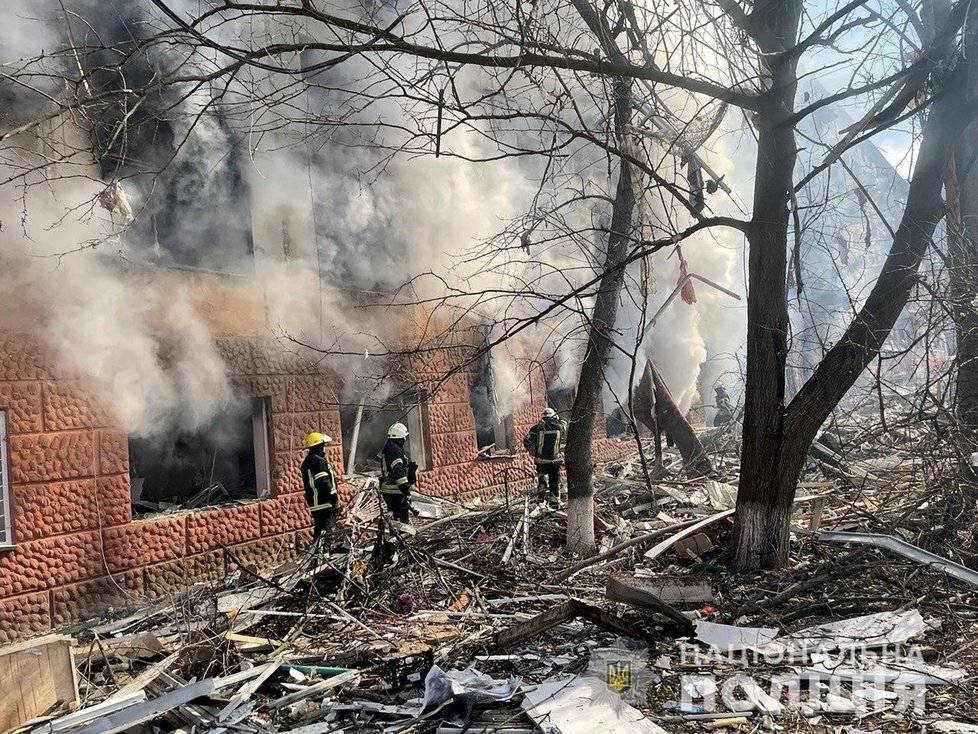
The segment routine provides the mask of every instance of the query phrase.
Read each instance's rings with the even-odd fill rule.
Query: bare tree
[[[448,283],[436,296],[416,298],[415,305],[449,307],[448,330],[474,316],[495,321],[482,350],[495,348],[544,322],[562,338],[582,335],[584,353],[568,442],[569,550],[586,555],[593,547],[591,437],[616,331],[625,271],[657,251],[712,231],[743,233],[748,241],[747,365],[741,475],[733,563],[740,570],[782,564],[787,558],[788,522],[796,480],[809,447],[825,420],[881,349],[906,302],[944,206],[939,195],[955,144],[976,108],[971,78],[976,12],[966,0],[956,2],[913,58],[873,67],[872,60],[888,58],[874,43],[898,50],[913,23],[902,2],[853,0],[829,9],[801,0],[757,0],[747,9],[736,0],[678,4],[670,14],[629,3],[541,2],[475,9],[442,0],[429,0],[408,17],[388,10],[347,14],[307,1],[272,5],[225,1],[189,19],[157,0],[162,15],[145,24],[146,34],[108,43],[97,33],[67,39],[63,51],[24,61],[10,80],[33,91],[40,110],[0,130],[0,143],[15,145],[30,133],[44,138],[52,120],[79,122],[95,139],[109,187],[168,171],[202,120],[251,140],[288,131],[311,161],[325,139],[365,156],[361,170],[375,177],[404,157],[429,155],[486,164],[502,159],[525,161],[538,189],[526,211],[465,258],[477,265],[471,284]],[[797,253],[803,235],[797,196],[849,150],[901,121],[926,118],[905,210],[877,282],[849,325],[790,402],[785,381],[792,340],[788,297],[789,253]],[[704,195],[721,187],[720,176],[705,182],[697,151],[720,124],[702,125],[706,108],[734,108],[755,137],[753,210],[747,221],[710,212]],[[814,49],[830,48],[859,33],[878,40],[857,43],[851,80],[797,107],[799,66]],[[860,104],[867,110],[861,121],[826,146],[824,160],[799,174],[799,131],[818,111],[837,103]],[[158,133],[157,122],[179,108],[184,119],[167,153],[145,161],[131,153],[136,139]],[[62,147],[36,156],[7,177],[8,184],[27,181],[53,162],[64,164],[79,153]],[[512,262],[530,251],[539,268],[512,277]],[[572,253],[574,264],[537,254],[546,249]],[[477,276],[506,273],[506,284],[487,286]],[[793,256],[793,276],[802,283],[800,259]],[[436,338],[425,348],[438,349],[452,340]],[[454,371],[479,358],[470,353]],[[463,134],[483,144],[465,147]],[[40,77],[53,63],[59,73]]]

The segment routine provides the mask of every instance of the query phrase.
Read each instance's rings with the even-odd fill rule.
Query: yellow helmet
[[[310,432],[305,440],[305,445],[307,449],[315,447],[324,444],[332,443],[332,438],[325,434],[318,432]]]

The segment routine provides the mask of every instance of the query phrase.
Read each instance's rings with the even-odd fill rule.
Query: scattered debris
[[[851,477],[864,477],[859,485],[813,461],[799,483],[799,510],[792,519],[792,555],[787,568],[749,576],[732,576],[724,559],[736,498],[737,466],[721,458],[714,462],[715,479],[680,477],[670,469],[683,466],[676,449],[667,447],[649,485],[638,454],[598,468],[595,495],[601,553],[581,560],[563,555],[566,516],[537,505],[531,476],[521,484],[510,478],[505,497],[467,504],[421,497],[422,515],[406,526],[381,520],[375,491],[357,494],[338,548],[326,565],[313,569],[307,557],[266,571],[240,565],[216,582],[191,586],[164,601],[72,627],[79,698],[52,696],[15,720],[32,734],[107,734],[129,730],[247,734],[362,732],[366,734],[598,732],[662,732],[660,725],[719,730],[796,729],[799,715],[809,728],[834,734],[906,734],[908,721],[897,686],[926,689],[930,727],[964,734],[976,699],[971,671],[978,665],[978,588],[947,583],[951,561],[941,556],[914,564],[858,546],[850,550],[815,540],[833,539],[834,528],[882,530],[921,554],[914,541],[938,549],[929,495],[912,494],[920,479],[893,480],[900,449],[886,444],[878,457],[834,444]],[[700,432],[702,444],[723,457],[730,427]],[[13,675],[2,679],[4,708]],[[848,436],[851,446],[873,443]],[[366,488],[374,479],[353,475]]]

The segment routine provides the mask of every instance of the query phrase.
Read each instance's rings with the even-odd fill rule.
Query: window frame
[[[270,444],[269,439],[271,407],[271,398],[267,396],[252,397],[252,420],[256,481],[256,496],[258,500],[269,499],[272,495]]]
[[[0,518],[2,518],[2,527],[0,527],[0,549],[9,549],[15,547],[14,534],[14,516],[12,504],[12,495],[9,477],[9,456],[7,420],[8,410],[3,407],[0,411]]]

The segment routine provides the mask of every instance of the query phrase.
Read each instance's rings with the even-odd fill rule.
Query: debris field
[[[678,454],[666,449],[667,469],[655,472],[650,492],[638,456],[599,467],[595,497],[598,555],[582,559],[563,554],[565,514],[538,503],[531,489],[472,505],[419,497],[420,516],[408,527],[383,516],[373,481],[364,477],[329,564],[314,569],[308,557],[275,569],[239,568],[215,585],[198,584],[151,606],[124,611],[0,650],[3,727],[33,733],[109,734],[131,730],[178,732],[440,732],[544,732],[775,731],[878,732],[978,730],[974,672],[978,667],[978,574],[967,567],[974,557],[966,485],[948,469],[958,461],[920,425],[893,425],[883,433],[855,424],[829,432],[814,447],[795,499],[791,561],[787,569],[737,577],[727,570],[724,546],[731,532],[738,466],[730,432],[710,430],[701,438],[717,460],[715,479],[683,479]]]

